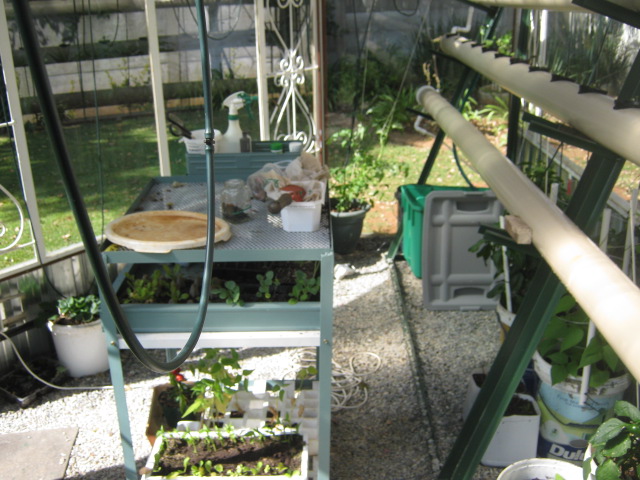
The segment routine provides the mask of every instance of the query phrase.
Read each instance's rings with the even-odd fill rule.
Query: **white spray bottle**
[[[223,102],[223,106],[228,108],[228,127],[225,133],[216,138],[216,153],[240,153],[240,141],[243,135],[240,125],[238,111],[245,106],[245,99],[249,96],[243,92],[237,92],[227,97]]]

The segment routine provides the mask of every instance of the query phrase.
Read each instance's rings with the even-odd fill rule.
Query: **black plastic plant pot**
[[[362,232],[364,219],[371,206],[364,204],[360,210],[345,212],[338,212],[332,211],[331,215],[333,242],[333,248],[335,253],[340,254],[348,254],[354,251]]]

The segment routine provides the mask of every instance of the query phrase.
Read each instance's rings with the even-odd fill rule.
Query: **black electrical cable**
[[[452,151],[455,162],[459,171],[459,172],[470,188],[474,189],[478,189],[477,188],[470,180],[465,173],[458,155],[456,146],[457,145],[453,144]]]
[[[62,181],[82,238],[88,259],[92,267],[96,281],[107,307],[120,333],[134,355],[148,368],[159,373],[164,373],[179,367],[194,349],[203,329],[208,303],[208,292],[213,264],[215,221],[214,201],[215,197],[213,166],[212,115],[210,98],[209,62],[204,23],[204,7],[201,0],[195,0],[198,7],[205,107],[205,152],[207,167],[207,203],[208,225],[207,240],[202,288],[197,318],[190,336],[182,350],[172,359],[165,362],[160,362],[150,356],[145,350],[125,317],[117,298],[101,255],[91,223],[76,181],[47,74],[41,54],[34,26],[34,22],[28,1],[13,0],[15,19],[20,32],[44,119],[57,162],[62,175]]]

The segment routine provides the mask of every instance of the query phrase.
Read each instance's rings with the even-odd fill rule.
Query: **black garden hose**
[[[139,341],[124,314],[118,301],[110,280],[81,194],[73,171],[61,124],[40,50],[28,1],[20,0],[13,0],[15,17],[22,39],[47,130],[62,177],[63,184],[72,210],[92,269],[104,301],[120,333],[134,355],[148,368],[159,373],[164,373],[179,367],[193,351],[203,329],[208,303],[208,294],[214,259],[215,212],[214,208],[215,188],[213,161],[213,143],[212,108],[210,98],[210,69],[202,0],[196,0],[198,18],[205,104],[205,155],[207,167],[207,204],[208,226],[202,289],[197,316],[192,332],[185,345],[174,358],[166,362],[160,362],[150,356]]]

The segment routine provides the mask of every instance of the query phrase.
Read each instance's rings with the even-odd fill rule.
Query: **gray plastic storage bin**
[[[471,310],[495,308],[497,301],[486,296],[494,284],[495,268],[491,262],[487,264],[468,249],[482,237],[478,230],[481,224],[497,224],[502,210],[501,205],[491,190],[464,191],[456,190],[442,190],[429,193],[425,198],[423,225],[423,236],[422,275],[424,307],[428,309],[444,310],[467,309]]]

